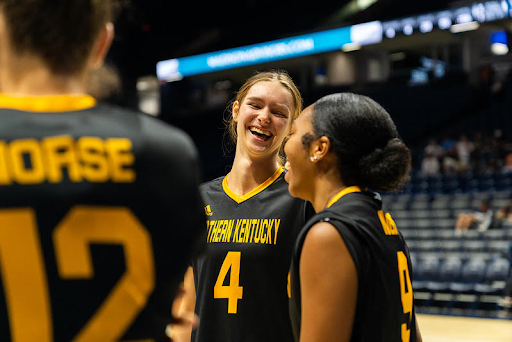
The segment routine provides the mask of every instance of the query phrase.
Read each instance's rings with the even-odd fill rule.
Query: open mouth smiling
[[[264,130],[254,126],[250,126],[249,129],[252,134],[258,138],[262,140],[266,141],[272,137],[273,135],[271,132]]]

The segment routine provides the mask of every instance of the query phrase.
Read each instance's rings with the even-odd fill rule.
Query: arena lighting
[[[344,44],[341,50],[345,52],[348,52],[360,50],[362,46],[358,43],[348,43]]]
[[[157,75],[160,81],[176,81],[185,77],[269,62],[337,50],[357,46],[349,44],[357,43],[361,46],[379,43],[384,39],[394,39],[400,36],[409,36],[417,33],[426,34],[438,29],[449,30],[454,33],[476,30],[483,23],[512,18],[512,0],[491,0],[471,3],[467,5],[451,9],[383,22],[377,21],[308,34],[220,51],[157,62]],[[371,0],[362,0],[361,4],[370,4]]]
[[[496,31],[498,32],[494,32],[491,36],[491,52],[496,55],[505,55],[509,53],[508,40],[507,33],[504,31]]]
[[[163,81],[174,81],[190,76],[246,66],[319,53],[338,50],[348,43],[355,43],[361,46],[378,43],[383,39],[382,26],[379,21],[361,24],[282,39],[259,44],[255,44],[237,48],[158,62],[157,67],[157,78]]]
[[[464,23],[452,25],[450,28],[450,32],[454,33],[458,33],[475,30],[479,28],[480,24],[479,23],[475,21],[471,21],[471,22]]]

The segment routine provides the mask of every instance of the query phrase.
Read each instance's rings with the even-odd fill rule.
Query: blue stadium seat
[[[455,293],[459,293],[463,294],[468,293],[474,293],[475,284],[483,282],[485,278],[487,269],[487,263],[485,259],[481,258],[470,258],[463,266],[461,272],[460,282],[454,282],[450,284],[450,290]]]
[[[461,252],[462,248],[462,241],[458,239],[454,240],[447,240],[441,241],[441,252],[446,253]]]
[[[505,241],[497,240],[489,240],[487,243],[487,248],[488,252],[493,254],[502,256],[503,257],[507,257],[510,252],[511,242],[504,239],[503,240]]]
[[[486,248],[486,243],[485,241],[477,240],[470,240],[468,241],[463,241],[462,247],[464,252],[466,252],[470,254],[483,252]]]
[[[475,291],[480,294],[491,295],[502,295],[505,286],[505,282],[509,275],[510,269],[510,260],[503,258],[495,258],[489,262],[486,272],[485,277],[485,283],[475,284]]]
[[[450,288],[450,283],[455,282],[459,280],[461,275],[462,259],[458,257],[448,257],[440,263],[439,270],[436,278],[426,283],[426,289],[430,292],[446,292]]]
[[[414,278],[417,280],[432,280],[437,278],[439,272],[440,262],[440,257],[430,256],[419,259],[417,265],[416,269],[414,273]]]

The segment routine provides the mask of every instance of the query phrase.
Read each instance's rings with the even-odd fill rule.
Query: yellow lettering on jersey
[[[230,242],[231,236],[233,229],[234,224],[234,220],[226,220],[227,227],[226,232],[226,234],[222,242]]]
[[[227,234],[228,228],[229,225],[228,220],[223,220],[222,223],[221,228],[222,226],[221,233],[221,242],[225,242]]]
[[[53,183],[57,183],[62,182],[63,176],[62,169],[67,168],[69,179],[73,182],[78,182],[82,181],[82,177],[80,171],[75,151],[73,138],[69,136],[56,136],[43,139],[42,143],[46,151],[48,166],[48,180]]]
[[[5,185],[13,183],[9,174],[7,160],[7,147],[5,142],[1,141],[0,142],[0,185]]]
[[[206,228],[208,233],[207,234],[207,238],[206,240],[209,244],[210,240],[211,234],[210,226],[210,222],[212,221],[207,220],[206,223]]]
[[[12,141],[9,145],[10,153],[10,160],[12,164],[13,179],[20,184],[28,184],[41,183],[45,178],[44,165],[41,148],[37,140],[33,139],[21,139]],[[25,163],[25,155],[29,161],[30,160],[31,167],[29,169]]]
[[[280,219],[276,219],[274,222],[275,233],[274,246],[277,242],[277,237],[280,223]]]
[[[255,219],[253,219],[252,222],[252,232],[254,235],[254,241],[255,243],[259,243],[261,238],[261,230],[259,226],[259,220]]]
[[[248,219],[247,221],[246,219],[245,233],[244,238],[245,236],[244,242],[247,243],[249,242],[249,238],[251,235],[251,243],[253,238],[251,234],[252,230],[253,221],[252,219]]]
[[[129,139],[121,138],[111,138],[106,140],[106,149],[109,156],[109,162],[112,173],[113,182],[128,183],[134,182],[135,178],[135,171],[127,167],[134,165],[134,156],[131,152],[132,147],[132,143]]]
[[[398,235],[398,231],[396,225],[396,224],[389,213],[384,214],[383,210],[378,210],[378,215],[384,231],[386,235]]]
[[[214,221],[212,222],[213,226],[212,228],[213,230],[213,240],[214,242],[218,242],[218,230],[219,232],[218,225],[218,221]]]
[[[237,220],[234,235],[233,233],[233,237],[232,242],[236,242],[237,244],[239,241],[239,231],[241,224],[241,220]]]
[[[276,244],[280,223],[280,219],[239,219],[235,220],[207,220],[207,227],[208,232],[207,237],[207,242],[210,243],[218,242],[227,243],[231,242],[234,243]]]
[[[102,139],[95,137],[81,137],[77,142],[77,153],[82,163],[82,175],[88,182],[97,182],[99,183],[108,181],[110,176],[109,174],[108,163],[105,154],[105,146]]]
[[[9,143],[0,140],[0,185],[7,185],[16,182],[20,184],[39,184],[45,181],[56,183],[63,181],[65,168],[69,181],[74,182],[80,182],[84,180],[99,183],[109,181],[123,183],[135,181],[136,175],[133,168],[135,160],[132,150],[132,144],[130,140],[125,138],[113,138],[105,140],[95,137],[82,137],[75,141],[70,135],[46,137],[41,141],[31,138],[14,140]]]
[[[263,219],[261,222],[261,229],[262,231],[265,227],[265,244],[269,244],[269,232],[271,231],[271,227],[269,227],[268,220],[269,219]]]

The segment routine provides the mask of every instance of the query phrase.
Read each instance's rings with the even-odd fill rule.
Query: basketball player
[[[97,103],[95,99],[85,94],[86,76],[89,70],[100,66],[113,38],[113,3],[109,0],[0,0],[0,211],[0,341],[167,341],[164,328],[171,321],[170,312],[174,293],[187,267],[199,235],[203,234],[205,221],[203,207],[198,189],[196,152],[190,139],[181,132],[148,117]]]
[[[195,310],[200,318],[199,326],[192,336],[192,341],[217,341],[221,342],[240,341],[293,341],[288,309],[287,279],[292,246],[299,228],[305,223],[305,202],[290,196],[279,159],[279,152],[295,118],[299,114],[302,104],[300,93],[289,76],[281,70],[256,74],[247,80],[238,93],[232,107],[231,131],[236,139],[236,150],[232,171],[226,175],[201,186],[208,223],[207,252],[193,264],[193,272],[188,273],[185,285],[189,292],[196,293]],[[194,308],[194,298],[185,307],[189,310]]]
[[[388,191],[396,190],[408,177],[411,161],[410,151],[399,138],[395,125],[387,112],[377,103],[367,97],[346,93],[326,96],[304,110],[292,127],[291,136],[285,147],[288,171],[285,177],[292,195],[310,201],[318,214],[313,217],[300,232],[292,257],[290,314],[296,341],[420,341],[415,317],[411,279],[411,265],[407,247],[390,215],[383,212],[380,195],[368,189]]]

